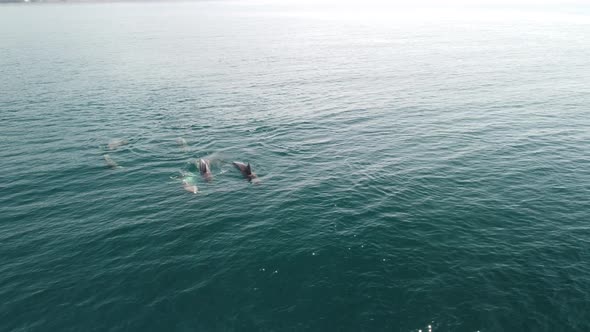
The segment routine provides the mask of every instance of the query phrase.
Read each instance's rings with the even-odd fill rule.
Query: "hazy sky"
[[[479,6],[516,5],[530,5],[534,6],[545,5],[558,5],[573,6],[577,5],[584,6],[590,6],[590,0],[414,0],[412,1],[404,0],[322,0],[260,0],[259,3],[271,3],[275,4],[280,3],[320,4],[347,5],[352,4],[362,6],[375,5],[400,6],[426,5],[433,6],[461,5],[470,6],[476,5]]]
[[[438,19],[443,17],[451,19],[455,16],[463,18],[467,15],[473,19],[483,19],[530,20],[547,22],[556,21],[584,24],[590,24],[590,0],[446,0],[305,0],[237,0],[233,2],[238,5],[258,5],[261,10],[279,5],[284,8],[284,15],[293,16],[302,16],[323,19],[382,20],[392,19],[407,20],[415,20],[418,15],[423,19]]]

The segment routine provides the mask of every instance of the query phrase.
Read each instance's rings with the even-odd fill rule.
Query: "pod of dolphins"
[[[195,161],[194,163],[200,174],[206,182],[211,182],[213,179],[213,174],[211,171],[211,162],[209,159],[201,158]],[[256,174],[252,170],[250,163],[246,163],[235,161],[232,163],[240,172],[244,178],[253,183],[258,184],[259,180]],[[195,174],[188,172],[181,172],[181,177],[183,189],[194,194],[198,193],[198,188],[196,184],[196,178]],[[113,151],[123,145],[129,144],[129,140],[115,139],[109,142],[107,146],[109,150]],[[104,154],[103,157],[108,168],[117,168],[121,167],[111,158],[109,154]],[[180,137],[177,142],[185,152],[188,147],[186,140]]]

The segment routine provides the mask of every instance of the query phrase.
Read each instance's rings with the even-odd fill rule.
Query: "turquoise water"
[[[435,331],[587,331],[590,326],[590,37],[589,12],[493,9],[431,10],[404,8],[375,9],[247,2],[201,2],[164,4],[3,5],[0,10],[0,331],[429,331]],[[183,190],[182,177],[198,173],[193,161],[205,157],[212,159],[213,182],[207,183],[198,174],[190,179],[200,188],[196,195]],[[233,160],[250,162],[261,184],[248,183],[231,164]],[[118,139],[130,143],[109,150],[108,143]],[[108,168],[105,153],[120,167]]]

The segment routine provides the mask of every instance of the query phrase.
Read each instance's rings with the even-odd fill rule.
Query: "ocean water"
[[[243,1],[233,2],[2,5],[0,9],[0,331],[586,331],[590,330],[590,11],[579,8],[425,8]],[[230,163],[234,161],[250,162],[261,183],[248,183]],[[213,182],[204,182],[193,163],[198,158],[212,159]],[[197,195],[183,190],[182,177],[198,185]],[[106,153],[120,167],[108,168],[103,157]],[[129,143],[110,150],[108,143],[124,140]]]

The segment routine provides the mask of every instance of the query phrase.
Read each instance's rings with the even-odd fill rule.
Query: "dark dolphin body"
[[[250,181],[251,181],[258,178],[256,174],[252,172],[250,164],[245,164],[241,162],[233,162],[234,166],[239,169],[243,176]]]
[[[211,181],[212,179],[212,174],[210,168],[210,161],[207,159],[200,159],[199,162],[199,170],[201,174],[206,181]]]

